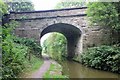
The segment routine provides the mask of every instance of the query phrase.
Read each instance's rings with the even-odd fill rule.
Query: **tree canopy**
[[[59,9],[66,8],[75,8],[85,6],[85,1],[83,0],[78,0],[74,1],[63,1],[62,3],[62,1],[57,4],[55,8]]]
[[[0,0],[0,18],[1,18],[3,14],[7,13],[7,4],[6,6],[2,0]]]
[[[43,47],[44,53],[46,53],[51,57],[56,60],[62,60],[62,55],[66,55],[67,51],[67,46],[66,48],[67,42],[67,41],[65,37],[61,34],[59,33],[54,33],[56,32],[52,33],[51,34],[44,42]]]
[[[30,11],[34,10],[34,6],[30,0],[11,0],[13,1],[8,1],[4,2],[8,5],[8,10],[10,11],[21,12],[26,11]]]
[[[120,29],[120,4],[119,6],[120,2],[95,2],[93,3],[89,3],[88,6],[87,14],[92,24],[96,23],[101,26],[112,27],[110,28],[116,29]]]

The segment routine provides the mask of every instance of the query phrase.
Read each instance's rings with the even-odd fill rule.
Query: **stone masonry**
[[[120,39],[119,35],[118,37],[119,34],[113,32],[113,30],[112,30],[107,27],[102,27],[95,25],[97,26],[89,26],[87,18],[86,13],[87,8],[85,7],[81,7],[83,8],[72,8],[68,9],[54,10],[42,11],[24,12],[11,12],[9,15],[9,20],[15,20],[19,22],[21,24],[15,30],[15,34],[21,37],[35,38],[38,42],[39,41],[41,40],[39,39],[47,33],[52,32],[57,32],[61,33],[67,38],[68,44],[68,57],[72,58],[74,55],[78,55],[79,54],[85,50],[89,47],[100,46],[98,45],[108,44],[108,45],[112,44],[116,42]],[[117,36],[114,36],[115,35]]]

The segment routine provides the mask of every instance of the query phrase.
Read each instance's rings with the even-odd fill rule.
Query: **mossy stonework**
[[[85,7],[81,7],[83,8],[72,8],[68,9],[54,10],[42,11],[24,12],[12,12],[8,15],[6,16],[9,16],[9,21],[11,20],[15,20],[19,22],[20,23],[19,27],[16,28],[14,32],[15,32],[15,34],[21,37],[35,38],[38,41],[40,41],[40,38],[47,33],[52,32],[58,32],[63,34],[66,38],[68,43],[67,42],[68,57],[73,58],[75,54],[76,55],[77,55],[81,53],[89,47],[92,47],[101,45],[106,44],[110,45],[114,43],[115,43],[120,40],[120,38],[119,33],[112,30],[107,27],[93,26],[95,27],[90,26],[87,18],[86,13],[87,8]],[[2,19],[4,20],[6,19]],[[2,21],[4,22],[6,21]]]

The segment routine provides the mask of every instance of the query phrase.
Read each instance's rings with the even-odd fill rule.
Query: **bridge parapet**
[[[13,12],[9,13],[12,15],[10,15],[10,19],[30,19],[33,18],[31,19],[36,18],[40,18],[53,17],[62,17],[69,16],[73,16],[77,15],[78,16],[87,14],[86,13],[86,11],[87,7],[82,7],[80,8],[70,8],[66,9],[54,10],[40,11],[36,11],[26,12]]]

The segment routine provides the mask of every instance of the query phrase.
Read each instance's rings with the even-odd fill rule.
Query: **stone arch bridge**
[[[14,20],[18,21],[20,23],[19,27],[16,28],[14,32],[15,32],[15,34],[21,37],[35,38],[38,41],[40,41],[40,38],[47,33],[54,32],[58,32],[62,34],[66,37],[67,41],[68,57],[72,58],[74,55],[78,55],[79,54],[85,50],[89,47],[98,46],[102,44],[111,44],[115,41],[113,40],[119,39],[115,37],[111,37],[116,33],[112,33],[111,35],[111,29],[104,28],[99,26],[92,27],[88,25],[88,21],[86,16],[86,12],[87,8],[85,7],[81,7],[83,8],[73,8],[67,9],[53,10],[41,11],[23,12],[12,12],[4,17],[3,22],[7,21]],[[8,19],[5,19],[6,18]]]

